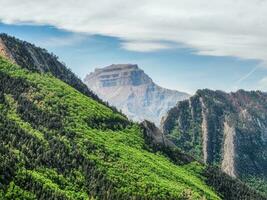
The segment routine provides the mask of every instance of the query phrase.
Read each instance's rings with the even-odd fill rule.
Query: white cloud
[[[267,77],[265,77],[261,79],[258,83],[258,87],[260,90],[267,91]]]
[[[117,37],[124,41],[121,46],[129,50],[140,51],[152,51],[169,48],[172,48],[178,44],[190,48],[196,49],[196,53],[202,55],[233,56],[248,59],[257,59],[267,62],[267,22],[266,18],[267,8],[267,0],[261,0],[163,0],[145,0],[141,1],[123,0],[59,0],[0,0],[1,9],[0,16],[0,20],[6,23],[26,23],[47,24],[75,32],[80,32],[90,34],[99,34]],[[175,45],[167,45],[172,42]]]
[[[155,42],[137,41],[126,41],[128,42],[123,42],[122,45],[123,48],[128,50],[131,51],[147,52],[163,50],[164,49],[169,49],[173,47],[173,45],[161,43],[159,42]]]

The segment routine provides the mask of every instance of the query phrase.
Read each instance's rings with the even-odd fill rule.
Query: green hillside
[[[222,173],[217,169],[207,167],[200,163],[188,158],[177,149],[172,149],[161,147],[156,144],[151,146],[149,139],[144,137],[143,127],[128,121],[124,116],[94,99],[83,94],[55,77],[50,73],[33,72],[11,63],[0,56],[0,199],[56,199],[124,199],[212,199],[266,199],[242,183],[231,178]]]
[[[4,199],[142,199],[220,199],[213,190],[205,184],[200,173],[203,169],[201,165],[194,163],[182,166],[175,165],[160,153],[155,154],[146,150],[142,133],[138,125],[130,123],[127,119],[101,104],[86,96],[59,80],[48,74],[33,73],[12,64],[0,57],[0,145],[0,175],[1,190],[0,195]]]

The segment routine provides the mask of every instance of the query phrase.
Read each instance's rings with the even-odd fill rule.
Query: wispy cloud
[[[155,42],[139,41],[126,41],[128,42],[123,42],[122,45],[123,48],[128,50],[131,51],[148,52],[157,51],[167,49],[173,48],[174,47],[173,45],[159,42]]]
[[[122,40],[122,47],[134,51],[152,51],[175,47],[176,45],[167,45],[165,41],[175,44],[195,49],[195,53],[203,55],[232,56],[248,59],[257,59],[267,62],[267,22],[266,18],[267,8],[267,1],[263,0],[198,0],[145,0],[141,1],[123,0],[98,0],[97,2],[92,0],[48,0],[44,1],[32,0],[0,0],[1,7],[0,20],[6,23],[25,23],[48,24],[70,31],[91,34],[98,34],[117,37]]]
[[[236,82],[237,85],[249,78],[253,73],[254,75],[254,71],[255,73],[259,67],[260,66],[257,66],[255,67],[250,71],[246,74],[244,75],[238,80]]]
[[[68,36],[48,37],[43,40],[39,40],[38,43],[41,46],[46,48],[61,47],[76,45],[80,44],[82,42],[87,39],[87,37],[79,34],[73,34],[69,36]]]
[[[248,72],[244,75],[239,78],[236,82],[235,81],[231,90],[234,91],[238,90],[240,88],[240,84],[242,84],[244,82],[256,72],[260,66],[258,64],[257,66],[253,68]]]
[[[258,82],[258,87],[260,90],[267,91],[267,76],[263,78]]]

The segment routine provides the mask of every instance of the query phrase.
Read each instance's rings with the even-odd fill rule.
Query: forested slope
[[[162,128],[165,136],[175,143],[178,147],[208,164],[211,164],[220,167],[224,172],[233,177],[240,179],[256,189],[267,195],[267,94],[260,91],[247,91],[241,90],[231,93],[226,93],[222,91],[214,91],[206,89],[197,91],[197,93],[188,100],[181,102],[175,107],[171,109],[162,124]]]
[[[122,199],[254,199],[266,199],[243,184],[227,176],[216,169],[211,169],[181,153],[178,149],[149,145],[151,141],[144,136],[145,128],[130,122],[122,115],[85,94],[84,94],[58,79],[51,73],[34,72],[19,66],[5,59],[0,56],[0,199],[41,199]]]
[[[101,104],[86,96],[50,75],[33,73],[18,67],[0,58],[0,131],[0,153],[1,194],[4,199],[64,199],[168,199],[177,199],[187,197],[193,199],[199,199],[203,197],[210,199],[220,199],[213,190],[205,184],[199,173],[204,166],[194,163],[181,166],[175,165],[162,155],[153,153],[146,150],[144,140],[139,126],[129,123],[127,119]],[[189,171],[188,168],[196,168],[196,171]]]
[[[0,55],[7,58],[13,63],[15,63],[22,67],[34,72],[45,73],[49,73],[76,89],[87,96],[88,96],[101,103],[108,106],[106,102],[104,102],[85,85],[69,68],[67,68],[65,64],[59,61],[58,57],[52,53],[50,53],[45,49],[38,47],[33,44],[21,40],[3,33],[0,36]],[[117,112],[116,107],[110,107],[116,112]]]

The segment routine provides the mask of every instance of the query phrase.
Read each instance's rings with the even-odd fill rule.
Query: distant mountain
[[[259,190],[263,192],[267,193],[267,94],[259,91],[248,92],[241,90],[234,93],[225,93],[221,91],[199,90],[196,94],[189,99],[181,102],[175,107],[170,110],[162,123],[162,129],[165,135],[180,148],[208,164],[213,164],[220,167],[224,172],[233,177],[237,177]]]
[[[185,99],[189,97],[188,94],[181,92],[163,88],[154,83],[152,79],[140,69],[137,65],[127,64],[119,64],[117,65],[111,65],[107,67],[98,69],[86,76],[84,80],[87,86],[101,98],[118,108],[130,118],[136,121],[142,121],[146,119],[151,121],[158,125],[160,124],[161,117],[165,115],[168,110],[177,104],[177,102]]]

